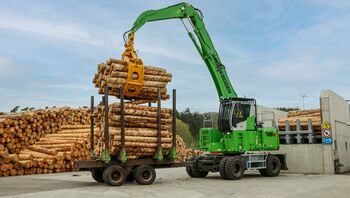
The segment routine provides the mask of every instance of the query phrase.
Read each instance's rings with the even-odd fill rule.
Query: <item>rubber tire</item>
[[[266,167],[265,172],[267,177],[274,177],[279,175],[281,168],[281,164],[280,160],[277,156],[273,155],[269,155],[266,162]]]
[[[259,171],[260,175],[265,177],[266,175],[266,169],[259,169]]]
[[[226,161],[225,168],[225,174],[228,180],[237,180],[242,178],[244,174],[245,169],[244,162],[241,156],[235,156],[233,157],[228,157],[230,158]]]
[[[149,165],[141,165],[137,167],[136,168],[134,171],[134,177],[137,183],[141,185],[148,185],[152,184],[155,180],[156,176],[156,173],[153,167]],[[146,179],[144,175],[143,175],[147,170],[150,175]]]
[[[125,181],[126,177],[126,173],[125,169],[120,166],[116,165],[112,165],[108,167],[103,171],[103,179],[105,183],[111,186],[121,186]],[[119,175],[117,175],[118,179],[117,180],[114,178],[113,177],[115,173]]]
[[[187,173],[190,177],[194,177],[194,175],[193,175],[191,170],[191,166],[186,166],[186,171]]]
[[[201,171],[197,169],[192,166],[188,166],[187,165],[186,170],[189,176],[193,177],[194,178],[202,178],[207,176],[209,172],[210,171]]]
[[[128,174],[125,181],[128,182],[134,182],[135,180],[134,173],[132,172],[130,172],[129,175]]]
[[[227,177],[225,171],[226,163],[229,158],[228,157],[224,157],[220,162],[219,167],[219,172],[222,179],[227,179]]]
[[[94,180],[100,183],[103,183],[104,182],[103,177],[103,169],[92,169],[91,171],[92,177]]]

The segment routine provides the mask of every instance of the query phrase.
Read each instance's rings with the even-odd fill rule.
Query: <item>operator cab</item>
[[[255,126],[256,124],[256,103],[255,99],[247,98],[231,98],[233,99],[225,100],[221,101],[220,105],[218,121],[218,127],[221,132],[231,132],[235,130],[246,130],[247,119],[250,117],[254,116],[255,122]]]

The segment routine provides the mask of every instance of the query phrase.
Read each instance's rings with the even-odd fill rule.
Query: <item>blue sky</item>
[[[350,100],[350,38],[350,1],[315,0],[305,1],[260,0],[252,1],[236,0],[187,1],[204,12],[204,21],[220,56],[226,67],[232,83],[239,95],[256,98],[259,104],[272,107],[301,107],[301,93],[306,94],[305,103],[306,108],[317,108],[319,104],[319,95],[321,89],[331,89]],[[162,8],[180,1],[115,1],[67,1],[36,1],[0,0],[0,111],[9,111],[16,105],[40,108],[47,106],[79,106],[88,105],[90,95],[98,96],[91,81],[99,63],[111,57],[120,57],[123,50],[122,33],[129,29],[139,14],[145,10]],[[178,109],[182,110],[188,107],[195,111],[216,111],[218,107],[218,99],[214,85],[204,63],[200,58],[179,20],[170,20],[146,24],[136,33],[135,46],[145,64],[164,67],[175,76],[169,88],[176,88],[178,93]]]

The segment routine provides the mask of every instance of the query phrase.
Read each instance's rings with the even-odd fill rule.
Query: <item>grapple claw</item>
[[[128,40],[125,46],[126,49],[122,55],[122,59],[127,62],[128,70],[128,74],[125,86],[124,87],[124,93],[127,98],[138,98],[139,95],[141,90],[144,77],[144,66],[142,60],[138,58],[137,54],[135,53],[134,46],[134,32],[130,32],[128,36]]]

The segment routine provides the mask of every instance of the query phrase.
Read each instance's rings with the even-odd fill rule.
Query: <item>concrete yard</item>
[[[222,180],[218,174],[211,174],[206,178],[198,179],[189,177],[185,172],[184,168],[175,168],[171,169],[163,169],[157,170],[157,178],[154,184],[149,186],[142,186],[135,183],[127,183],[119,187],[111,187],[104,184],[95,182],[90,176],[90,172],[75,172],[55,174],[23,176],[0,178],[0,197],[15,197],[38,198],[42,197],[49,198],[63,198],[78,197],[82,198],[111,197],[178,197],[232,197],[249,198],[266,197],[277,198],[288,197],[292,198],[313,197],[327,197],[346,198],[350,197],[350,175],[313,175],[291,174],[283,174],[278,177],[272,178],[262,177],[254,172],[248,173],[242,180],[232,181]]]

